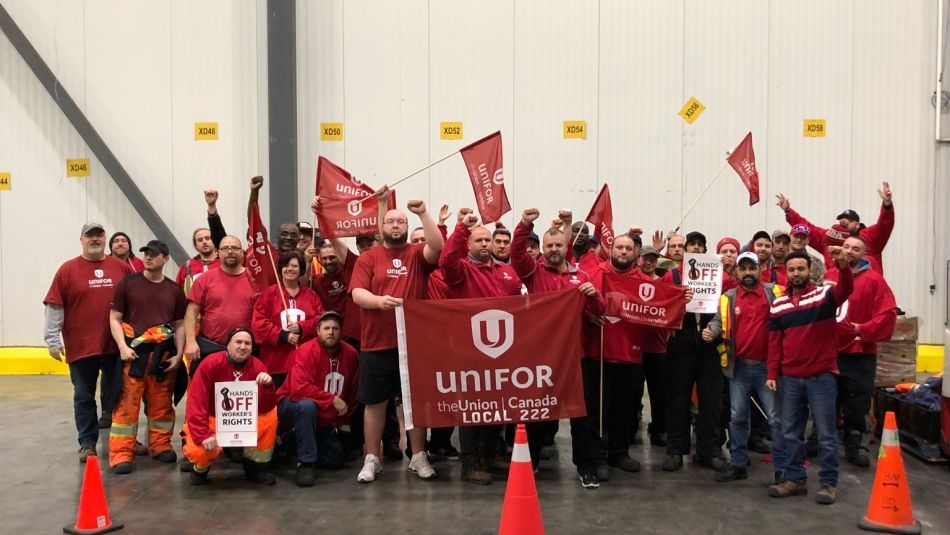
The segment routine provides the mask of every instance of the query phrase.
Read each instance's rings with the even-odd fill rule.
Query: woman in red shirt
[[[281,275],[281,282],[271,286],[258,297],[254,307],[252,319],[252,331],[259,344],[259,355],[278,388],[283,382],[292,365],[294,352],[299,345],[316,336],[316,321],[323,312],[318,295],[308,287],[300,286],[300,278],[306,263],[303,254],[297,251],[289,251],[282,254],[278,263],[278,269]]]

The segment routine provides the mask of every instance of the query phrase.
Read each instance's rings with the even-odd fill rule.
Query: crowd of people
[[[218,191],[204,191],[209,225],[191,234],[196,255],[180,266],[174,281],[162,274],[170,255],[166,243],[152,239],[136,251],[128,235],[118,231],[107,240],[104,225],[89,222],[80,229],[82,253],[59,267],[46,297],[45,340],[51,356],[69,363],[81,463],[96,452],[100,429],[109,429],[109,465],[116,474],[132,473],[138,454],[165,463],[179,462],[173,442],[177,403],[187,396],[181,436],[182,467],[193,484],[206,484],[213,461],[221,454],[242,462],[248,480],[272,485],[274,454],[297,460],[295,484],[314,486],[318,468],[337,468],[363,457],[357,480],[366,484],[378,478],[386,460],[403,459],[397,411],[401,391],[394,310],[406,299],[492,298],[575,288],[587,298],[583,316],[584,353],[578,357],[588,415],[570,420],[572,456],[581,486],[595,489],[615,471],[638,472],[642,466],[629,452],[639,438],[645,384],[649,402],[648,444],[665,450],[662,471],[678,471],[692,450],[691,430],[696,430],[693,463],[713,470],[716,482],[747,479],[750,451],[772,455],[773,498],[807,494],[805,460],[816,455],[820,470],[816,502],[834,503],[838,481],[838,417],[842,417],[845,460],[858,467],[868,467],[868,417],[876,367],[876,342],[890,339],[899,309],[883,276],[882,253],[895,223],[890,185],[878,189],[882,202],[877,222],[865,227],[855,210],[844,210],[828,229],[817,226],[792,209],[788,197],[776,196],[789,227],[719,239],[713,252],[721,257],[723,293],[716,313],[686,313],[680,330],[604,321],[603,274],[681,285],[684,253],[707,253],[707,237],[701,232],[644,235],[638,226],[602,244],[567,210],[560,210],[548,225],[537,226],[541,213],[535,208],[525,209],[513,232],[500,224],[488,229],[471,209],[459,208],[452,229],[448,205],[433,218],[423,200],[411,199],[405,208],[420,224],[411,231],[408,213],[386,209],[390,188],[379,189],[379,234],[356,237],[356,253],[339,238],[325,240],[309,222],[281,224],[273,250],[273,285],[257,292],[248,277],[243,240],[226,232],[216,208]],[[455,429],[411,429],[406,436],[408,470],[424,480],[438,476],[432,462],[460,459],[462,480],[484,485],[507,473],[513,430],[486,425],[458,427],[458,451],[450,441]],[[240,380],[258,383],[257,443],[255,447],[222,448],[215,436],[215,382]],[[559,423],[552,421],[527,424],[531,459],[536,469],[549,454]],[[264,179],[251,179],[249,214]],[[149,429],[139,439],[138,421],[143,404]],[[310,208],[319,212],[321,199],[315,198]]]

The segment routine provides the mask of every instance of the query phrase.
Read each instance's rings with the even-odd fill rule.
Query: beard
[[[789,278],[789,284],[793,289],[798,290],[803,290],[808,286],[809,280],[808,278],[797,279]]]
[[[406,245],[408,241],[408,234],[404,234],[398,237],[394,237],[393,235],[383,233],[383,240],[385,244],[391,247],[401,247]]]
[[[548,265],[553,267],[560,266],[564,261],[564,256],[560,253],[554,252],[545,254],[544,257]]]
[[[612,266],[619,271],[625,271],[629,269],[634,264],[633,259],[624,259],[611,257],[610,261]]]
[[[754,286],[757,282],[757,278],[752,275],[746,275],[742,277],[741,282],[744,287],[750,288]]]

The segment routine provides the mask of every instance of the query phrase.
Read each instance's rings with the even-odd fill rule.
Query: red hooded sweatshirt
[[[877,342],[890,340],[896,325],[896,316],[897,306],[893,293],[882,275],[872,269],[868,261],[863,259],[854,275],[854,289],[846,301],[838,307],[837,316],[839,354],[862,354],[873,355],[877,353]],[[825,280],[837,283],[840,275],[838,268],[825,273]]]

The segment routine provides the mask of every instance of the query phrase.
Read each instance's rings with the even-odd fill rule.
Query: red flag
[[[344,237],[378,233],[378,203],[374,195],[374,189],[363,183],[347,171],[322,156],[318,159],[316,182],[316,193],[321,199],[317,214],[318,226],[324,238]],[[391,193],[387,204],[389,209],[394,209],[396,205],[395,192]]]
[[[583,296],[574,289],[513,297],[443,300],[406,300],[396,311],[399,360],[406,427],[444,427],[541,421],[582,416],[586,413],[580,369]],[[564,318],[575,318],[566,329]]]
[[[750,197],[749,202],[751,206],[759,202],[759,178],[755,162],[755,157],[752,140],[752,135],[750,131],[728,158],[728,162],[737,173],[745,186],[749,192]]]
[[[675,329],[681,328],[685,310],[685,286],[671,284],[628,277],[623,277],[605,272],[603,282],[603,291],[606,304],[605,316],[612,321],[622,320],[634,323],[656,327]]]
[[[502,148],[502,140],[500,130],[461,149],[461,154],[465,162],[475,195],[480,216],[484,225],[496,221],[511,209],[505,190],[504,183]]]
[[[604,184],[585,220],[594,227],[594,236],[600,245],[600,258],[606,260],[610,255],[610,251],[614,238],[612,206],[608,185]]]
[[[248,224],[248,246],[244,254],[244,263],[249,280],[255,293],[261,293],[271,285],[277,282],[274,268],[271,264],[272,258],[275,266],[279,258],[279,251],[269,242],[266,228],[261,219],[258,205],[254,204],[249,215]]]

